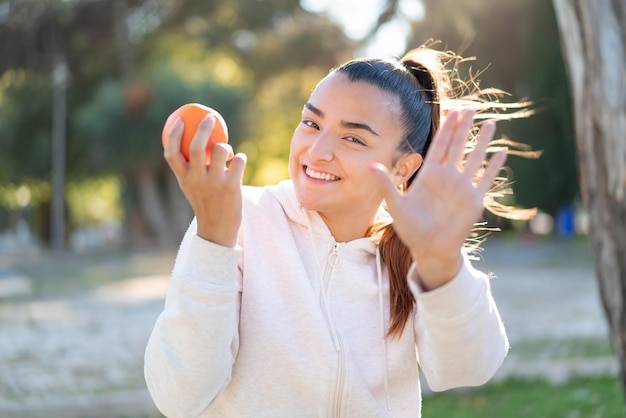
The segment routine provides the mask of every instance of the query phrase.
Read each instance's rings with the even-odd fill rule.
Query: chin
[[[299,191],[297,186],[295,186],[295,192],[298,203],[304,208],[308,210],[319,211],[321,208],[320,202],[320,198],[312,195],[308,193],[303,193]]]
[[[313,199],[304,197],[297,193],[296,194],[296,195],[299,205],[308,210],[318,210],[318,204]]]

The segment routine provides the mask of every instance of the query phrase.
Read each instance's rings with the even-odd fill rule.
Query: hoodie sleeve
[[[408,274],[409,285],[417,303],[415,326],[416,343],[421,367],[430,388],[434,391],[441,391],[462,386],[475,386],[484,384],[493,376],[502,363],[508,351],[509,345],[502,321],[492,296],[488,277],[483,273],[473,268],[466,258],[456,277],[442,287],[426,292],[422,291],[418,284],[415,263],[411,268]]]
[[[183,239],[176,260],[163,311],[158,318],[148,342],[145,354],[144,374],[149,391],[158,409],[169,418],[199,416],[212,402],[230,381],[233,363],[237,354],[239,339],[238,332],[241,272],[238,268],[242,250],[224,247],[202,239],[195,234],[196,225],[194,220]]]

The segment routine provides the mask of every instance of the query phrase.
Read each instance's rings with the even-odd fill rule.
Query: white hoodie
[[[420,292],[413,267],[409,273],[409,285],[417,301],[416,315],[408,322],[400,338],[384,338],[389,324],[389,286],[387,273],[373,240],[366,238],[338,244],[318,214],[303,209],[297,202],[290,180],[264,188],[244,187],[244,216],[237,249],[223,247],[196,237],[194,221],[180,246],[163,312],[159,316],[146,349],[145,376],[151,396],[162,413],[168,417],[420,417],[421,400],[418,361],[431,389],[438,391],[454,387],[480,385],[493,376],[507,353],[508,343],[486,276],[465,263],[452,281],[434,291]]]

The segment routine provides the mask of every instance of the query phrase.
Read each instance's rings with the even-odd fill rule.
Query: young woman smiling
[[[506,159],[503,150],[486,159],[495,128],[493,121],[484,122],[477,137],[471,140],[476,113],[470,100],[461,102],[466,109],[450,110],[449,73],[439,61],[445,54],[423,47],[410,52],[401,59],[355,59],[335,69],[317,85],[303,109],[302,118],[292,137],[289,164],[290,180],[266,187],[241,186],[246,155],[234,154],[229,145],[215,145],[209,167],[205,166],[204,147],[215,120],[207,118],[199,127],[191,146],[191,160],[187,163],[179,151],[182,123],[177,122],[167,142],[165,156],[196,215],[180,247],[164,309],[157,321],[145,352],[145,377],[157,407],[168,417],[419,417],[421,405],[419,366],[432,390],[483,384],[494,375],[507,353],[508,341],[485,274],[473,269],[463,248],[482,212],[486,196]]]

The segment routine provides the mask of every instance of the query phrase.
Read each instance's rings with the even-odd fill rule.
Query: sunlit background
[[[508,408],[507,416],[622,417],[614,361],[606,337],[607,332],[594,280],[593,263],[587,247],[587,216],[580,200],[570,96],[552,4],[543,0],[498,1],[489,0],[0,0],[0,329],[4,329],[0,345],[0,416],[157,416],[146,393],[141,372],[143,346],[162,303],[176,247],[193,215],[162,157],[161,130],[169,113],[186,102],[200,102],[218,109],[227,120],[232,147],[248,155],[245,183],[257,185],[270,184],[286,178],[289,143],[303,104],[314,86],[331,68],[351,58],[363,56],[396,56],[425,43],[467,56],[460,71],[479,76],[481,87],[493,87],[507,92],[502,101],[532,101],[535,116],[499,124],[498,134],[542,151],[540,159],[510,157],[512,192],[503,203],[539,210],[531,221],[488,220],[502,230],[487,240],[481,267],[499,275],[493,286],[515,345],[498,381],[504,392],[461,393],[449,398],[432,397],[432,405],[448,405],[428,416],[505,417],[489,407],[499,398]],[[524,379],[557,384],[564,400],[553,411],[509,412],[531,403],[524,398],[538,396]],[[444,408],[458,404],[468,415]]]
[[[361,41],[367,38],[365,44],[356,50],[356,56],[401,56],[406,50],[407,43],[411,30],[411,23],[424,18],[424,7],[420,1],[410,0],[398,0],[397,13],[388,21],[378,27],[378,18],[386,9],[388,5],[385,1],[375,0],[358,1],[354,0],[344,1],[306,0],[300,2],[303,8],[314,13],[326,13],[341,26],[346,36],[357,41]]]
[[[529,224],[502,224],[503,228],[530,229],[535,233],[549,234],[559,230],[567,235],[585,231],[585,216],[579,201],[569,94],[551,4],[530,0],[504,5],[498,2],[392,1],[302,1],[202,2],[57,0],[45,1],[0,2],[0,26],[4,51],[0,82],[0,142],[2,146],[0,177],[0,230],[5,231],[0,246],[41,245],[80,251],[93,246],[176,242],[188,222],[189,210],[162,160],[159,136],[166,116],[182,103],[197,101],[216,108],[225,116],[230,128],[230,143],[239,151],[248,153],[247,184],[270,184],[286,177],[287,147],[301,107],[314,85],[329,69],[354,56],[397,56],[426,42],[471,58],[462,71],[479,75],[483,86],[495,87],[511,94],[502,100],[516,101],[531,100],[538,111],[534,118],[501,125],[502,134],[544,152],[542,158],[534,162],[512,159],[515,192],[506,203],[539,208],[541,215]]]

